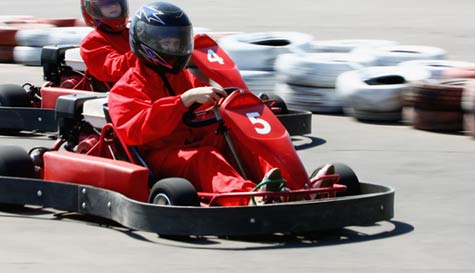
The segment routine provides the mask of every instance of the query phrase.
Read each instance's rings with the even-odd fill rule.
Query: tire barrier
[[[5,45],[14,46],[18,45],[16,38],[17,33],[20,31],[25,30],[30,30],[50,28],[54,27],[55,26],[49,24],[27,23],[15,23],[1,24],[0,22],[0,45]]]
[[[261,93],[273,93],[275,86],[275,73],[272,71],[245,70],[240,70],[240,73],[244,81],[249,88],[253,93],[257,95]]]
[[[328,40],[314,41],[311,43],[312,47],[311,52],[319,52],[348,53],[354,49],[360,47],[371,48],[389,46],[394,46],[399,44],[399,42],[387,40],[360,39],[344,39],[340,40]]]
[[[403,68],[396,66],[380,66],[378,67],[369,67],[343,73],[337,78],[335,91],[337,95],[342,101],[343,109],[345,113],[359,120],[366,121],[385,121],[392,122],[402,120],[403,97],[410,89],[410,82],[429,78],[429,73],[425,70]]]
[[[41,50],[40,48],[46,45],[71,44],[79,44],[82,39],[92,29],[84,26],[82,19],[72,18],[36,18],[32,16],[24,15],[13,15],[9,16],[0,16],[0,63],[15,63],[36,66],[40,65],[40,58]]]
[[[289,104],[296,108],[314,112],[315,113],[341,113],[342,109],[341,100],[335,95],[335,85],[337,77],[343,72],[350,71],[363,67],[374,65],[374,57],[367,55],[360,55],[348,53],[286,53],[278,56],[274,66],[277,82],[281,83],[276,90]]]
[[[454,132],[463,131],[463,124],[464,114],[462,110],[462,94],[468,81],[467,79],[449,79],[447,80],[425,80],[413,82],[411,89],[413,97],[412,100],[412,107],[414,111],[413,115],[412,126],[417,129],[432,131]]]
[[[375,64],[375,58],[369,55],[360,55],[348,53],[304,53],[300,54],[290,53],[278,55],[274,67],[279,81],[291,84],[325,88],[334,88],[336,79],[341,73],[363,67],[372,66]]]
[[[342,104],[341,99],[336,96],[334,88],[322,88],[296,85],[279,82],[275,85],[274,93],[282,98],[290,108],[299,109],[313,112],[314,113],[324,113],[328,114],[335,113],[342,113]]]
[[[30,66],[40,66],[41,64],[41,57],[42,47],[22,46],[15,46],[13,52],[13,59],[15,63]]]
[[[16,34],[16,39],[17,45],[22,46],[26,46],[41,47],[51,45],[63,45],[61,44],[79,45],[81,41],[93,28],[89,27],[54,27],[50,28],[34,29],[19,30]]]
[[[469,80],[465,85],[462,93],[461,104],[462,110],[464,114],[464,126],[463,124],[465,134],[475,138],[475,80]]]
[[[13,55],[14,47],[12,46],[0,46],[0,63],[13,63],[14,61]]]
[[[82,19],[74,18],[39,18],[36,20],[40,23],[50,24],[55,26],[58,27],[72,27],[82,26],[86,25],[84,24]]]
[[[413,60],[409,61],[402,62],[398,65],[405,67],[410,67],[429,70],[430,74],[430,77],[436,79],[441,79],[444,75],[444,71],[448,69],[462,67],[474,66],[474,64],[469,62],[449,60]]]
[[[445,59],[446,53],[443,49],[436,47],[425,46],[415,45],[394,45],[396,46],[375,47],[377,48],[365,47],[360,47],[353,50],[350,52],[361,54],[366,54],[374,56],[376,60],[378,66],[393,66],[397,65],[402,62],[406,61],[415,60],[438,60]]]
[[[258,33],[245,33],[226,36],[219,40],[219,44],[235,62],[237,66],[240,70],[255,70],[272,71],[274,68],[274,63],[277,56],[284,53],[299,52],[308,52],[311,47],[312,36],[304,33],[294,32],[262,32]]]

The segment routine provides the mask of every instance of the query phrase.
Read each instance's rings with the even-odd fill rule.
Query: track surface
[[[109,223],[74,214],[57,214],[49,209],[29,208],[13,212],[0,210],[0,272],[230,272],[421,272],[474,272],[475,244],[473,240],[475,196],[475,140],[461,134],[444,134],[416,130],[404,124],[370,124],[358,122],[346,116],[313,115],[313,133],[306,137],[296,137],[294,142],[309,172],[317,166],[327,162],[343,162],[351,166],[362,181],[392,186],[396,189],[395,218],[390,222],[383,222],[367,227],[351,227],[344,230],[300,236],[277,236],[253,238],[192,238],[180,241],[158,237],[154,234],[127,230]],[[333,39],[366,38],[395,40],[402,43],[436,46],[446,49],[451,60],[475,61],[475,56],[472,51],[475,46],[473,16],[475,2],[468,0],[377,1],[373,0],[351,1],[319,1],[301,0],[286,2],[265,0],[255,1],[206,0],[192,1],[179,0],[175,2],[186,10],[197,26],[219,31],[299,31],[312,34],[317,39]],[[0,5],[1,15],[24,14],[26,5],[30,15],[46,17],[80,17],[77,0],[38,1],[28,0],[15,1],[1,0]],[[0,64],[0,83],[42,83],[41,68]],[[25,135],[21,137],[0,136],[0,144],[17,144],[29,148],[37,145],[48,146],[52,142],[45,136]],[[131,11],[147,1],[130,1]]]

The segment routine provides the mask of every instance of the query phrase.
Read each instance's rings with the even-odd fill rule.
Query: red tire
[[[13,63],[14,61],[13,54],[14,50],[14,46],[0,46],[0,63]]]
[[[38,21],[38,23],[46,24],[50,24],[55,26],[58,27],[71,27],[76,26],[76,24],[77,18],[39,18]]]

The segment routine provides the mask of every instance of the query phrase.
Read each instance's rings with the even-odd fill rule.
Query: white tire
[[[400,44],[396,41],[384,40],[362,39],[344,39],[342,40],[323,40],[319,41],[317,40],[312,42],[312,52],[326,52],[343,53],[347,53],[356,48],[361,47],[371,47],[369,48],[388,46],[394,46]]]
[[[434,79],[441,79],[443,75],[443,72],[447,69],[461,67],[475,66],[475,64],[468,62],[461,61],[445,60],[412,60],[410,61],[406,61],[399,64],[399,66],[415,68],[424,69],[428,70],[430,73],[430,77]]]
[[[52,27],[50,28],[28,29],[19,30],[16,34],[16,40],[18,45],[22,46],[26,46],[41,47],[51,45],[79,45],[80,41],[93,29],[89,27]]]
[[[18,46],[16,46],[15,48],[14,46],[13,56],[14,62],[20,64],[31,66],[41,66],[41,57],[42,47],[19,46]]]
[[[240,70],[240,73],[244,81],[248,87],[253,93],[257,95],[260,93],[266,93],[273,92],[275,85],[275,75],[273,71],[269,71],[247,70]]]
[[[297,52],[304,52],[309,51],[311,46],[312,36],[304,33],[294,32],[264,32],[260,33],[245,33],[226,36],[219,40],[219,45],[224,49],[237,65],[240,70],[260,70],[269,71],[273,70],[274,63],[277,56],[284,53]]]
[[[285,101],[289,108],[300,109],[318,113],[340,113],[342,110],[342,104],[340,98],[337,97],[333,88],[320,88],[314,87],[293,85],[285,83],[277,83],[275,86],[274,93],[279,96]]]
[[[474,113],[475,111],[475,80],[470,80],[465,84],[464,89],[462,93],[461,104],[461,106],[464,112],[470,113]]]
[[[344,72],[336,79],[336,94],[342,101],[345,108],[352,108],[357,111],[376,112],[393,112],[401,110],[402,106],[402,97],[404,93],[409,91],[410,87],[410,82],[429,78],[429,72],[424,70],[404,68],[396,66],[387,67],[369,67],[353,71]]]
[[[90,27],[61,27],[56,29],[50,34],[49,41],[49,45],[79,45],[83,39],[85,37],[94,29]]]
[[[435,59],[433,60],[445,59],[446,51],[443,49],[436,47],[413,45],[396,45],[394,46],[389,46],[381,47],[369,48],[360,47],[353,50],[350,52],[361,54],[368,54],[374,56],[376,59],[377,65],[382,66],[393,66],[397,65],[402,62],[412,60],[420,60]]]
[[[300,54],[288,53],[279,55],[276,60],[274,67],[279,81],[291,84],[328,88],[334,88],[336,79],[341,73],[368,66],[373,66],[375,62],[375,58],[369,55],[344,53],[304,53]]]

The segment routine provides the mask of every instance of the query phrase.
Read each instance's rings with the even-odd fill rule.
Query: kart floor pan
[[[157,233],[163,235],[213,235],[222,236],[271,234],[276,233],[295,233],[342,228],[347,226],[372,224],[379,221],[390,220],[394,213],[394,189],[384,186],[366,183],[361,183],[361,195],[314,201],[297,202],[259,206],[239,207],[178,207],[153,205],[132,200],[116,192],[93,187],[75,184],[52,182],[36,179],[29,179],[6,177],[0,176],[0,203],[34,205],[53,208],[60,210],[78,212],[83,214],[97,216],[112,220],[128,228]]]

